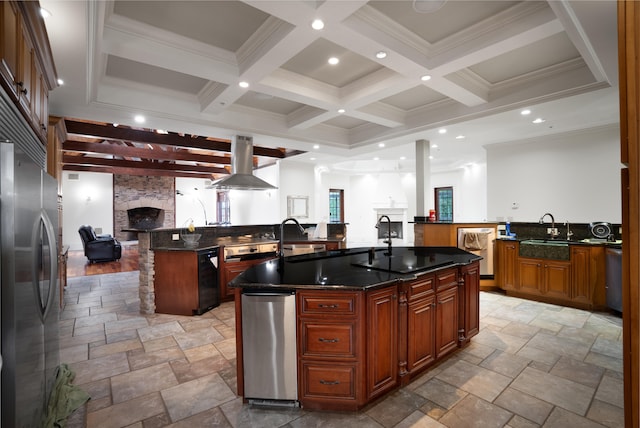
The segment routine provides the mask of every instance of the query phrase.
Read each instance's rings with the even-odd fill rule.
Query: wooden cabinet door
[[[590,261],[591,247],[572,246],[571,253],[570,298],[577,302],[591,305],[593,300],[593,290],[591,286]]]
[[[540,295],[542,292],[541,288],[542,280],[542,261],[539,259],[523,258],[519,258],[518,263],[518,287],[520,291],[535,295]]]
[[[20,102],[27,112],[33,112],[33,107],[34,95],[33,90],[34,86],[36,55],[34,47],[26,28],[23,28],[22,35],[19,41],[20,50],[19,53],[18,75],[16,77],[18,88]]]
[[[16,84],[17,80],[20,48],[19,41],[22,36],[19,11],[15,2],[4,1],[0,3],[0,77],[3,78],[10,93],[17,99],[18,95]]]
[[[398,312],[397,285],[374,291],[367,294],[367,394],[369,399],[381,395],[396,386],[397,382],[398,361],[397,352],[398,334],[397,330]]]
[[[514,290],[518,288],[517,279],[516,275],[517,271],[518,243],[515,241],[503,241],[497,240],[498,254],[498,261],[497,265],[499,286],[505,290]]]
[[[459,307],[457,287],[453,287],[437,294],[436,299],[436,356],[437,358],[457,348],[458,340],[458,309]]]
[[[461,273],[463,281],[463,298],[461,298],[461,307],[463,311],[463,320],[462,324],[464,329],[464,343],[468,342],[471,338],[479,333],[479,302],[480,280],[480,273],[479,262],[475,262],[470,265],[461,268]]]
[[[543,260],[544,276],[544,283],[543,294],[544,294],[550,297],[562,299],[569,299],[569,287],[570,267],[570,263],[553,260]]]
[[[154,255],[155,262],[154,267],[155,271],[154,280],[156,313],[184,315],[193,316],[193,310],[198,308],[199,301],[198,294],[198,264],[196,252],[178,251],[156,251]]]
[[[410,374],[413,371],[421,369],[435,360],[435,325],[436,320],[435,315],[435,295],[433,295],[408,303],[407,342],[407,370]]]
[[[222,262],[222,271],[221,280],[219,285],[220,291],[220,300],[223,301],[234,300],[234,290],[226,285],[236,277],[246,270],[250,265],[249,263],[240,261],[238,262],[232,262],[230,263]]]
[[[44,74],[41,69],[37,60],[34,64],[34,84],[32,98],[32,104],[33,110],[32,115],[33,123],[41,137],[45,140],[47,139],[48,115],[48,94],[49,92]]]

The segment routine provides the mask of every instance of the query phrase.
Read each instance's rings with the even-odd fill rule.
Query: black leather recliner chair
[[[110,235],[96,235],[92,226],[88,225],[82,225],[78,231],[82,240],[85,255],[89,260],[91,262],[103,262],[119,260],[121,257],[121,245],[115,238]]]

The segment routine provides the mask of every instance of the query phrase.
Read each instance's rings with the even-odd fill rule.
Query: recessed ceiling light
[[[57,79],[58,86],[59,85],[61,86],[64,85],[64,80],[59,78],[60,79]]]
[[[385,144],[384,143],[380,143],[379,142],[378,147],[381,148],[385,147]]]
[[[167,135],[169,131],[161,129],[156,129],[156,133],[158,134]]]
[[[386,58],[387,54],[385,51],[380,51],[376,53],[376,58],[381,59],[382,59]]]
[[[41,7],[40,10],[40,15],[45,19],[50,17],[51,15],[50,11]]]
[[[421,75],[421,80],[423,81],[427,81],[431,79],[431,75],[423,75],[422,77]]]
[[[321,147],[317,144],[316,144],[312,147],[317,150],[318,149]]]
[[[314,30],[320,30],[324,28],[324,22],[320,19],[315,19],[312,23],[311,25]]]
[[[402,156],[401,155],[400,160],[406,160],[406,156]]]
[[[342,109],[338,109],[338,113],[343,114],[341,113],[345,113],[345,109],[341,108]]]
[[[439,135],[440,134],[444,134],[447,133],[447,130],[444,128],[442,128],[438,130]]]
[[[374,157],[373,160],[377,161],[378,159],[379,161],[379,157]]]
[[[317,159],[315,157],[311,157],[310,159],[311,161],[315,161]]]
[[[431,154],[429,157],[430,160],[434,159],[434,158]]]
[[[113,127],[117,127],[120,125],[117,123],[113,123],[112,125]]]
[[[454,138],[458,139],[463,139],[467,138],[463,135],[459,135]]]
[[[339,63],[339,59],[336,57],[331,57],[328,59],[328,63],[331,65],[337,65]]]
[[[134,117],[134,121],[137,123],[144,123],[145,121],[145,117],[141,115],[137,115]]]
[[[536,119],[532,121],[535,125],[536,124],[544,123],[546,120],[542,118],[536,118]]]
[[[249,83],[245,81],[241,81],[240,83],[239,81],[239,86],[243,88],[247,88],[249,87]]]
[[[521,111],[521,115],[525,116],[530,114],[531,112],[531,110],[529,109],[525,109]]]

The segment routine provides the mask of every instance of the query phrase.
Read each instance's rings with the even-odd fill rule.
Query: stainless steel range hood
[[[231,149],[232,174],[212,182],[207,188],[213,188],[223,190],[263,190],[276,189],[278,188],[261,179],[253,175],[253,142],[252,137],[244,136],[237,136],[232,140]]]

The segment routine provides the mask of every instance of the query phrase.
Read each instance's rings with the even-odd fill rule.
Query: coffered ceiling
[[[434,169],[445,169],[484,160],[483,145],[618,123],[616,1],[447,1],[434,12],[420,13],[411,1],[328,0],[178,1],[90,1],[40,0],[41,5],[53,14],[46,22],[58,73],[65,83],[50,94],[50,113],[68,118],[134,126],[133,117],[139,113],[147,118],[144,127],[229,141],[235,135],[253,135],[255,145],[296,154],[299,160],[356,169],[375,155],[399,168],[398,156],[404,155],[411,164],[413,141],[424,138],[437,144],[432,162]],[[311,22],[318,17],[325,22],[322,30],[311,29]],[[531,108],[532,117],[522,118],[520,108]],[[542,125],[530,123],[536,116],[546,119]],[[339,64],[329,65],[329,57],[338,58]],[[376,58],[377,52],[386,52],[386,58]],[[239,87],[241,80],[249,84],[248,88]],[[418,0],[419,6],[434,2]],[[446,126],[447,134],[437,133]]]

